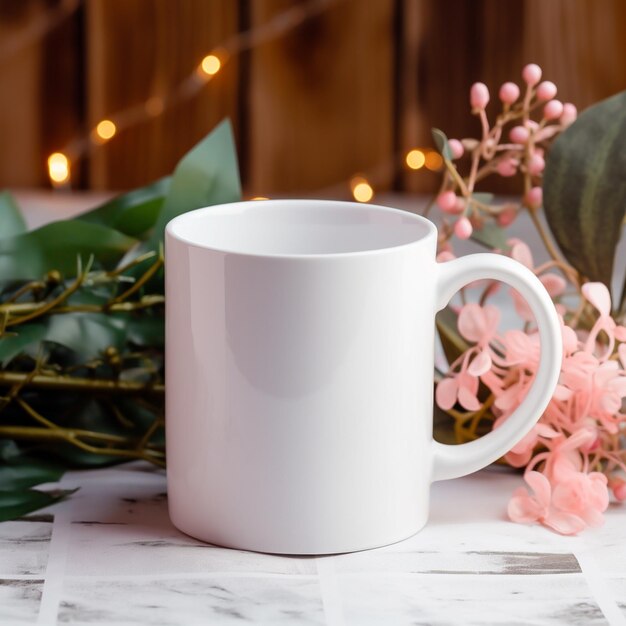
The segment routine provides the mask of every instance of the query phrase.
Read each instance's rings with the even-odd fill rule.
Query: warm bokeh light
[[[374,192],[372,187],[364,177],[354,177],[351,182],[352,195],[356,201],[364,203],[368,202],[374,197]]]
[[[435,151],[429,151],[425,156],[425,164],[426,168],[432,171],[437,171],[441,169],[443,165],[443,160],[439,153]]]
[[[219,57],[214,54],[209,54],[202,59],[199,69],[207,76],[213,76],[218,73],[221,68],[222,63]]]
[[[116,125],[111,120],[105,119],[98,123],[95,130],[96,134],[100,140],[107,141],[115,135],[117,131]]]
[[[48,159],[48,171],[50,180],[54,186],[60,186],[68,182],[70,177],[70,166],[68,158],[63,153],[57,152],[50,155]]]
[[[269,200],[269,198],[268,197],[260,196],[256,196],[251,198],[252,201],[262,201]]]
[[[426,161],[426,157],[423,151],[418,149],[411,149],[407,154],[405,159],[407,166],[411,169],[416,170],[420,169],[424,166]]]

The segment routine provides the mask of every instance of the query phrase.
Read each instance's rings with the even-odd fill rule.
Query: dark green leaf
[[[492,250],[500,250],[504,252],[509,249],[507,242],[506,231],[495,223],[490,221],[483,224],[482,228],[474,230],[472,234],[471,239],[479,243]]]
[[[113,268],[122,256],[135,244],[136,240],[105,226],[74,220],[66,220],[52,223],[30,232],[15,236],[0,239],[0,280],[20,280],[38,279],[50,270],[55,269],[68,276],[74,276],[76,272],[77,257],[79,256],[86,262],[90,255],[94,255],[98,264],[106,268]]]
[[[431,131],[434,142],[438,150],[443,158],[450,161],[453,159],[452,153],[449,145],[447,137],[444,132],[434,127]]]
[[[35,490],[0,490],[0,521],[12,520],[52,504],[75,492],[77,490],[58,490],[51,492],[43,492]]]
[[[166,225],[171,219],[182,213],[195,209],[212,205],[233,202],[240,199],[241,191],[235,146],[230,123],[226,120],[221,123],[205,138],[187,153],[179,163],[173,175],[169,192],[156,224],[155,230],[146,249],[157,249],[163,238],[163,232]]]
[[[0,194],[0,238],[21,234],[27,230],[26,223],[16,202],[10,192],[3,190]]]
[[[129,236],[140,238],[153,228],[163,205],[164,200],[170,188],[171,178],[167,177],[154,182],[150,185],[116,197],[103,205],[77,217],[78,220],[110,227]]]
[[[551,230],[565,257],[580,272],[591,280],[602,282],[610,288],[615,253],[626,209],[626,114],[626,92],[622,92],[585,110],[571,126],[559,136],[550,149],[544,174],[544,208]]]
[[[27,346],[36,345],[45,337],[46,331],[46,325],[37,323],[25,324],[14,327],[8,332],[0,338],[0,363],[4,366],[16,356],[24,351]]]
[[[450,366],[462,354],[470,347],[459,333],[457,328],[458,322],[458,317],[452,308],[448,306],[439,312],[436,317],[436,326],[445,356]]]
[[[140,346],[163,347],[164,343],[164,317],[160,316],[143,316],[138,318],[133,318],[128,322],[127,333],[127,339],[128,341]]]
[[[48,464],[35,460],[30,459],[16,464],[6,465],[0,465],[0,490],[7,491],[17,490],[48,482],[57,482],[64,473],[64,469],[59,466]]]

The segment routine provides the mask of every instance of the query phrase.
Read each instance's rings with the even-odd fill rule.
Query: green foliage
[[[434,127],[431,131],[432,136],[435,144],[442,157],[450,162],[452,159],[452,153],[448,141],[448,139],[444,132]]]
[[[566,258],[582,275],[593,281],[601,281],[610,288],[616,247],[619,239],[626,210],[626,151],[625,147],[626,127],[626,92],[622,92],[585,110],[571,126],[559,136],[550,149],[543,180],[545,214],[553,235]]]
[[[163,463],[163,369],[164,317],[161,249],[165,224],[173,217],[189,210],[240,199],[240,184],[232,132],[228,122],[223,122],[182,159],[172,176],[115,198],[71,220],[55,222],[29,232],[14,199],[6,192],[0,196],[0,521],[20,516],[52,503],[69,494],[63,491],[42,492],[31,487],[58,480],[67,467],[95,467],[141,457]]]

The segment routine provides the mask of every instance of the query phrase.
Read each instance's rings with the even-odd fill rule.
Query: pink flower
[[[514,126],[509,133],[509,137],[513,143],[525,144],[528,140],[529,136],[529,130],[523,126]]]
[[[568,126],[576,120],[577,116],[577,110],[576,106],[571,103],[565,103],[563,106],[563,111],[560,119],[560,123],[564,126]]]
[[[520,523],[528,523],[539,522],[553,529],[562,534],[576,534],[586,527],[585,521],[580,517],[572,513],[560,511],[552,504],[552,487],[547,478],[539,472],[531,471],[525,474],[524,478],[529,487],[534,491],[534,495],[530,494],[528,490],[522,487],[515,491],[508,505],[508,514],[511,520]]]
[[[550,100],[545,106],[543,112],[544,119],[549,120],[555,120],[561,117],[563,112],[564,108],[563,104],[558,100]]]
[[[576,534],[588,527],[596,527],[603,523],[602,513],[607,509],[609,501],[606,476],[598,472],[587,473],[572,471],[565,479],[553,486],[546,476],[536,471],[527,471],[524,477],[527,484],[534,492],[533,496],[523,486],[516,491],[508,504],[508,513],[511,520],[522,523],[531,523],[537,521],[563,534]]]
[[[537,186],[530,189],[525,198],[525,204],[531,209],[539,209],[543,203],[542,188]]]
[[[452,159],[458,159],[462,157],[464,153],[464,148],[462,143],[457,139],[449,139],[448,142],[449,147],[452,154]]]
[[[538,85],[536,93],[538,99],[543,101],[547,101],[552,99],[556,96],[557,92],[557,86],[552,82],[548,81],[544,81]]]
[[[473,110],[484,110],[490,99],[488,87],[483,83],[477,82],[472,85],[470,92],[470,103]]]
[[[519,86],[512,82],[505,82],[500,88],[499,93],[499,97],[502,102],[509,105],[515,103],[519,97],[520,93]]]
[[[466,216],[461,216],[456,222],[454,226],[454,232],[457,237],[464,240],[469,239],[471,236],[473,231],[473,227],[470,221]]]
[[[532,63],[527,65],[523,68],[522,75],[523,80],[531,87],[535,85],[540,81],[542,74],[541,68],[537,65]]]

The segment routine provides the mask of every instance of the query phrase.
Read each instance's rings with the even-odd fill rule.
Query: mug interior
[[[247,254],[277,256],[300,256],[346,254],[388,249],[413,243],[435,233],[434,225],[424,218],[405,211],[381,206],[337,201],[303,200],[272,200],[233,203],[200,209],[177,216],[167,226],[168,234],[191,245],[228,252]]]

